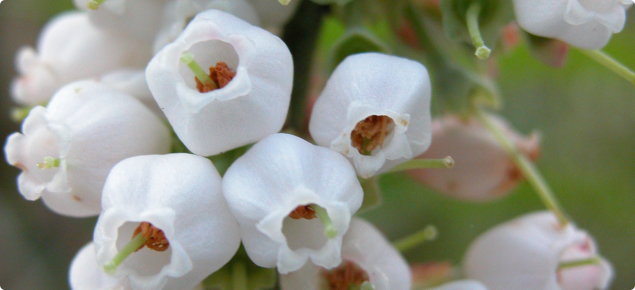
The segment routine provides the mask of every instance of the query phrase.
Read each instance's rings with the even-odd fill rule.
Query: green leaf
[[[364,192],[364,197],[363,202],[361,207],[357,212],[360,213],[373,209],[381,205],[383,201],[381,189],[379,186],[377,179],[379,177],[374,177],[367,179],[359,178],[361,184]]]
[[[362,28],[353,28],[344,34],[333,46],[329,54],[329,67],[332,72],[346,57],[355,54],[369,52],[377,52],[389,54],[392,52],[382,41],[367,30]]]

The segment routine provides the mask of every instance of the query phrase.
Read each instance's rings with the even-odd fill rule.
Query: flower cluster
[[[10,89],[16,103],[32,107],[22,124],[22,132],[9,136],[4,149],[7,162],[23,171],[18,178],[19,191],[28,201],[42,198],[47,207],[60,214],[75,217],[98,216],[92,241],[79,251],[70,268],[70,285],[73,290],[108,289],[208,289],[210,283],[230,267],[234,290],[255,289],[243,264],[246,260],[252,268],[277,268],[280,289],[379,290],[411,290],[417,282],[401,252],[431,237],[428,230],[392,244],[375,226],[354,215],[362,209],[377,205],[375,177],[386,173],[408,170],[415,179],[441,193],[463,200],[485,202],[508,194],[525,178],[534,184],[552,212],[535,213],[496,227],[477,239],[468,250],[463,264],[466,280],[440,285],[437,290],[466,289],[489,290],[607,289],[613,273],[610,264],[598,255],[594,240],[566,217],[531,163],[539,157],[539,134],[526,139],[503,120],[482,111],[483,101],[495,108],[495,100],[476,75],[449,62],[435,45],[420,47],[432,58],[427,69],[419,60],[388,54],[376,38],[355,32],[338,43],[340,50],[331,52],[337,66],[318,91],[305,124],[287,124],[288,116],[306,110],[296,98],[298,57],[277,35],[301,5],[300,1],[247,0],[74,0],[80,11],[60,15],[45,27],[36,49],[24,48],[17,53],[18,76]],[[512,1],[519,27],[536,36],[556,38],[581,48],[596,49],[605,45],[611,35],[623,29],[628,0]],[[412,1],[402,0],[397,7],[406,6],[403,16],[424,46],[434,39],[425,32],[420,9],[444,10],[442,15],[463,15],[480,59],[490,56],[479,33],[479,16],[488,15],[503,23],[506,5],[500,1],[430,1],[424,9]],[[321,4],[346,5],[353,15],[364,12],[357,1],[315,1]],[[441,79],[459,87],[450,98],[438,86]],[[434,99],[445,105],[442,114],[432,119]],[[377,0],[371,6],[386,13],[395,7]],[[439,74],[431,80],[428,70]]]

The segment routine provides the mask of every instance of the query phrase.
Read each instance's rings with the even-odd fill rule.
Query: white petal
[[[73,81],[94,77],[122,67],[145,67],[151,55],[151,51],[147,45],[141,42],[114,36],[104,32],[91,25],[85,14],[75,12],[63,14],[53,19],[43,30],[38,41],[37,52],[30,48],[21,49],[17,55],[16,66],[21,75],[13,80],[11,89],[13,99],[20,104],[31,105],[38,105],[47,102],[60,87]]]
[[[551,212],[539,212],[520,217],[490,230],[474,241],[468,250],[464,262],[465,273],[468,278],[480,281],[491,290],[523,289],[528,290],[563,290],[557,279],[557,268],[566,249],[572,246],[581,246],[589,243],[588,235],[570,224],[563,228],[560,227],[556,218]]]
[[[585,49],[599,49],[605,46],[613,33],[621,31],[624,25],[625,19],[624,7],[615,0],[607,0],[614,3],[611,9],[596,11],[584,7],[579,0],[514,0],[514,6],[518,23],[525,30],[535,35],[562,40],[574,46]]]
[[[254,9],[246,0],[179,0],[169,3],[165,10],[162,27],[154,43],[154,49],[156,53],[166,45],[174,41],[185,28],[190,20],[199,13],[211,9],[219,10],[233,15],[255,26],[259,26],[259,18]]]
[[[351,216],[360,208],[363,197],[363,191],[349,162],[342,156],[325,148],[315,146],[297,137],[285,134],[277,134],[260,141],[230,167],[223,179],[223,192],[233,212],[241,226],[241,231],[245,248],[251,259],[258,265],[264,267],[278,267],[279,272],[285,273],[299,269],[308,259],[321,266],[329,268],[336,266],[341,262],[339,253],[341,245],[342,237],[348,228]],[[335,238],[328,240],[323,236],[323,228],[320,222],[315,220],[289,221],[288,215],[299,205],[316,204],[326,209],[338,232]]]
[[[144,105],[161,118],[165,118],[163,112],[159,107],[152,95],[147,84],[144,70],[140,70],[122,69],[103,75],[100,79],[101,82],[115,88],[120,91],[130,95],[141,101]]]
[[[290,100],[293,75],[293,64],[289,50],[280,39],[231,15],[215,10],[199,13],[175,42],[168,45],[155,56],[146,69],[148,84],[155,98],[182,142],[195,154],[206,156],[213,155],[257,141],[280,130],[284,123]],[[181,56],[186,51],[192,52],[196,60],[202,67],[208,67],[222,61],[237,73],[233,80],[224,88],[201,94],[195,87],[194,76],[190,69],[179,61]]]
[[[430,102],[431,92],[430,80],[426,69],[421,64],[407,59],[375,53],[364,53],[351,56],[341,63],[332,75],[322,93],[314,105],[309,127],[312,136],[320,146],[328,147],[350,158],[362,177],[368,177],[388,170],[392,167],[424,152],[430,144],[431,138]],[[352,144],[350,135],[357,123],[372,115],[384,115],[389,117],[395,122],[395,127],[385,140],[383,146],[375,149],[370,156],[363,156]]]
[[[249,0],[259,15],[263,28],[267,29],[275,33],[279,33],[281,30],[283,25],[286,24],[295,13],[301,1],[292,1],[287,5],[282,5],[276,0]]]
[[[79,217],[95,215],[101,211],[101,193],[107,174],[116,163],[128,157],[146,154],[159,154],[169,152],[170,140],[169,131],[164,124],[138,101],[131,97],[105,85],[90,81],[71,83],[64,87],[55,95],[46,108],[38,107],[32,110],[23,125],[23,135],[17,133],[8,139],[5,151],[9,163],[21,168],[24,172],[19,178],[20,192],[28,199],[37,199],[41,193],[44,201],[51,209],[60,214]],[[43,162],[45,157],[60,158],[60,168],[39,169],[36,164]]]
[[[126,279],[117,279],[110,277],[104,273],[103,269],[98,265],[94,245],[92,242],[83,247],[76,255],[71,264],[69,272],[69,282],[72,290],[98,290],[113,289],[129,290],[131,289]]]
[[[454,282],[444,284],[441,286],[430,289],[428,290],[488,290],[485,286],[480,283],[476,281],[466,280],[462,281]]]
[[[112,33],[123,34],[130,38],[136,38],[147,42],[151,42],[157,34],[161,21],[161,15],[165,6],[169,0],[109,0],[105,2],[96,10],[91,10],[87,8],[88,0],[74,0],[76,6],[87,13],[91,21],[96,26],[111,31]]]
[[[140,156],[126,159],[113,168],[104,187],[103,204],[103,211],[96,226],[94,237],[98,261],[102,265],[111,260],[122,246],[128,242],[139,222],[148,222],[162,230],[171,245],[166,252],[155,252],[145,248],[138,252],[132,254],[120,265],[115,274],[116,278],[128,275],[131,285],[136,289],[190,289],[228,262],[237,250],[240,243],[239,228],[221,193],[221,178],[209,160],[194,155],[184,154]]]

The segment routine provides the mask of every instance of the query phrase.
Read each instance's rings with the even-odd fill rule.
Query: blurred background
[[[635,285],[635,87],[572,49],[564,67],[559,69],[547,67],[529,55],[528,50],[522,44],[500,59],[500,74],[498,83],[505,97],[504,116],[522,132],[527,133],[537,129],[543,133],[542,153],[538,165],[564,207],[578,225],[596,238],[601,253],[613,263],[616,273],[612,289],[632,289]],[[440,230],[438,239],[407,252],[406,257],[413,263],[436,261],[459,263],[466,248],[475,237],[497,224],[525,213],[544,209],[530,187],[523,183],[511,196],[490,203],[476,204],[457,201],[440,195],[413,182],[406,176],[395,174],[381,177],[380,185],[384,191],[384,205],[363,215],[383,230],[390,239],[397,239],[433,223]],[[95,219],[72,219],[53,214],[40,201],[32,202],[24,200],[15,187],[19,170],[0,161],[0,287],[7,290],[32,289],[68,289],[67,277],[69,264],[78,249],[91,240]],[[0,140],[5,140],[10,133],[19,131],[19,125],[10,121],[9,114],[13,105],[8,94],[11,78],[16,75],[12,57],[21,45],[35,45],[39,30],[48,19],[59,12],[73,8],[72,1],[6,0],[0,5]],[[635,9],[631,9],[625,31],[614,36],[605,51],[629,67],[635,68]]]

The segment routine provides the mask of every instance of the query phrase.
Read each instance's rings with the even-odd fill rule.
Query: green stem
[[[315,212],[318,217],[322,223],[324,227],[324,233],[327,238],[332,239],[336,237],[338,233],[337,230],[333,224],[326,210],[323,208],[317,205],[314,204],[310,206]]]
[[[530,161],[523,155],[517,151],[511,140],[509,140],[502,130],[496,126],[488,115],[480,109],[475,110],[475,114],[483,125],[493,134],[498,142],[507,152],[512,158],[523,174],[523,175],[534,189],[545,206],[555,214],[561,226],[566,226],[569,222],[569,220],[546,182],[540,173]]]
[[[401,164],[396,166],[387,173],[400,172],[401,171],[417,169],[436,168],[453,168],[455,163],[452,157],[448,156],[441,159],[413,159]]]
[[[184,52],[181,56],[180,60],[190,68],[195,75],[198,80],[205,84],[208,84],[212,86],[216,89],[218,89],[217,85],[195,60],[193,54],[190,52]]]
[[[60,160],[59,158],[55,158],[48,156],[44,158],[44,162],[36,164],[39,169],[46,169],[59,168],[60,164]]]
[[[601,65],[609,69],[626,80],[630,82],[635,85],[635,73],[630,69],[619,62],[607,54],[600,50],[587,50],[579,49],[580,52]]]
[[[117,268],[126,258],[140,247],[146,243],[146,239],[142,234],[138,234],[127,244],[121,250],[112,260],[105,264],[103,268],[106,273],[111,274],[115,272]]]
[[[468,31],[470,35],[472,41],[476,49],[475,55],[482,60],[489,58],[491,51],[484,43],[480,30],[478,21],[482,8],[480,2],[474,2],[467,10],[466,18]]]
[[[593,265],[598,265],[601,263],[601,259],[596,256],[585,259],[577,260],[562,262],[558,265],[558,270],[561,270],[573,268],[584,266]]]
[[[92,10],[96,10],[107,0],[90,0],[87,5],[88,8]]]
[[[401,239],[393,243],[393,245],[398,251],[403,252],[407,251],[425,242],[431,241],[437,238],[438,232],[437,228],[433,225],[429,225],[423,229],[407,237]]]
[[[248,278],[246,265],[241,261],[235,261],[232,265],[232,290],[247,290],[248,288]]]

